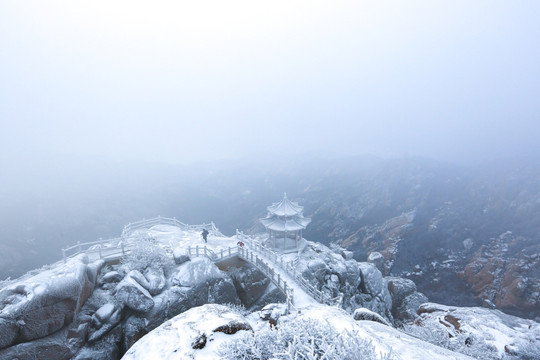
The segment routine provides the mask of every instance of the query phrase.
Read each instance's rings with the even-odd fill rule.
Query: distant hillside
[[[465,306],[480,304],[497,307],[527,317],[540,316],[540,174],[540,161],[516,160],[471,167],[461,167],[415,158],[389,160],[364,157],[310,161],[292,160],[237,164],[220,162],[181,167],[151,164],[78,163],[64,166],[72,169],[68,175],[60,171],[57,181],[27,192],[24,187],[2,192],[0,239],[0,277],[13,276],[60,258],[60,248],[81,241],[118,236],[125,223],[158,215],[175,217],[189,223],[215,222],[225,234],[233,234],[236,228],[252,232],[263,231],[257,220],[265,215],[267,206],[281,198],[286,190],[289,197],[305,207],[305,215],[314,219],[304,233],[305,238],[327,244],[335,241],[353,251],[357,260],[364,261],[373,250],[383,254],[387,273],[410,277],[434,301]]]

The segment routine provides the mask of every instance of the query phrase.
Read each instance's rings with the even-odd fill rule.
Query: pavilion
[[[289,201],[285,192],[283,199],[279,202],[267,207],[268,212],[267,217],[260,220],[269,233],[269,237],[265,244],[275,250],[286,252],[291,251],[296,251],[298,248],[298,243],[302,238],[302,231],[312,220],[303,216],[303,206],[298,205],[298,203]]]

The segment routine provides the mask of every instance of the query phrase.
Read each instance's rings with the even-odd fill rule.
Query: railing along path
[[[215,262],[220,262],[232,257],[237,256],[251,263],[267,276],[282,293],[286,296],[288,309],[294,305],[294,284],[288,283],[283,273],[287,276],[317,302],[329,305],[340,305],[342,297],[332,298],[309,283],[296,269],[298,265],[298,258],[292,261],[285,261],[282,255],[275,252],[262,245],[252,237],[248,236],[237,230],[236,238],[248,246],[237,246],[221,249],[217,253],[205,246],[189,246],[187,249],[189,256],[204,256]],[[178,227],[184,231],[201,231],[206,228],[213,236],[226,237],[216,228],[214,223],[197,225],[187,225],[173,218],[158,217],[153,219],[143,220],[126,225],[123,230],[122,237],[83,243],[62,249],[64,263],[69,258],[81,253],[92,254],[98,254],[100,259],[110,259],[122,257],[129,253],[136,243],[125,241],[138,230],[148,229],[157,225],[169,225]],[[172,253],[172,248],[169,244],[168,252]],[[74,253],[68,255],[69,251]]]

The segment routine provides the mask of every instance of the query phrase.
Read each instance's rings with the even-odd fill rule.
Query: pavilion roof
[[[284,197],[281,201],[277,203],[273,203],[272,205],[267,207],[268,212],[275,215],[280,216],[294,216],[303,213],[303,206],[298,205],[298,203],[292,202],[288,199],[285,192]]]
[[[291,218],[285,219],[281,219],[274,216],[270,216],[259,220],[268,229],[275,231],[279,231],[283,232],[288,231],[295,231],[305,229],[307,225],[311,222],[311,218],[305,218],[302,216],[295,216]]]

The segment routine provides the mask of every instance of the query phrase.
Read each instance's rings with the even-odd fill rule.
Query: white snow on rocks
[[[251,327],[244,317],[233,312],[225,306],[213,304],[208,304],[187,311],[166,322],[145,336],[129,349],[122,359],[127,360],[144,360],[157,359],[163,360],[184,359],[207,360],[227,359],[220,356],[218,351],[221,344],[225,341],[229,341],[238,333],[244,331],[251,331]]]

